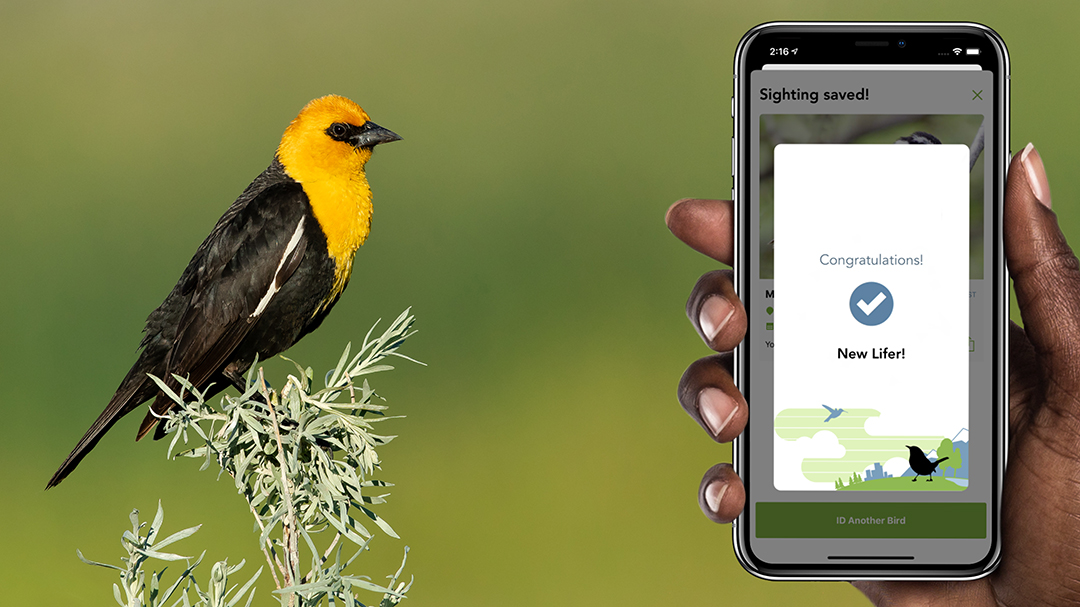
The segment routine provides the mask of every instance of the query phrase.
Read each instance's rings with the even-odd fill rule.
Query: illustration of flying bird
[[[846,412],[843,408],[834,409],[829,407],[823,404],[822,406],[830,413],[824,421],[824,422],[828,422],[833,419],[839,417],[841,414]]]

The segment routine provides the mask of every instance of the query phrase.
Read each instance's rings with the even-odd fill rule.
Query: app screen
[[[993,521],[988,508],[993,492],[993,292],[993,223],[991,199],[992,166],[986,161],[993,135],[992,73],[973,66],[768,66],[750,73],[747,134],[750,142],[746,244],[750,317],[746,354],[749,365],[751,526],[757,556],[771,562],[826,562],[830,553],[851,553],[850,538],[935,539],[930,543],[904,544],[904,555],[936,562],[964,562],[983,549]],[[819,538],[816,544],[782,541],[795,538]]]
[[[968,426],[968,146],[959,144],[907,145],[779,144],[774,149],[775,190],[774,286],[780,302],[773,313],[775,348],[774,417],[774,487],[784,491],[885,490],[962,490],[967,483],[954,475],[961,458],[944,456],[945,446]]]

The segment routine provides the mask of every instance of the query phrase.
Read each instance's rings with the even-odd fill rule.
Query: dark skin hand
[[[1004,245],[1024,327],[1010,323],[1010,442],[1002,505],[1002,559],[998,570],[983,579],[967,582],[852,582],[877,606],[986,605],[1080,605],[1080,265],[1059,228],[1041,158],[1031,145],[1011,161],[1004,205]],[[687,316],[709,347],[720,353],[691,363],[679,384],[678,397],[684,409],[717,442],[728,442],[743,431],[748,417],[747,404],[731,380],[731,351],[746,333],[746,313],[734,291],[731,271],[716,271],[701,276],[687,303]],[[732,265],[733,206],[730,201],[687,199],[672,204],[665,219],[670,230],[687,245],[722,263]],[[706,516],[717,523],[729,523],[742,512],[745,500],[744,486],[729,464],[716,464],[705,473],[699,489],[699,503]]]

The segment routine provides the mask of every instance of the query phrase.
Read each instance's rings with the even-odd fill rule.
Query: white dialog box
[[[944,477],[945,460],[928,475],[911,470],[922,466],[911,447],[923,452],[929,465],[947,451],[955,465],[962,456],[943,440],[967,435],[969,374],[969,148],[965,145],[782,144],[775,147],[774,164],[774,483],[777,490],[942,490],[964,490]]]

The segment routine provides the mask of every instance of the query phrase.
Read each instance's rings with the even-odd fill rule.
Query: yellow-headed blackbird
[[[243,390],[245,372],[257,357],[262,360],[284,351],[320,325],[349,282],[354,255],[369,234],[372,210],[371,191],[363,170],[376,145],[401,139],[398,135],[372,122],[362,108],[347,98],[332,95],[310,101],[286,129],[272,162],[231,205],[196,252],[168,297],[147,319],[138,359],[122,381],[111,401],[49,481],[47,488],[59,484],[119,419],[150,399],[154,399],[135,440],[147,434],[174,404],[148,376],[152,374],[174,385],[173,373],[186,378],[197,388],[215,394],[231,384]],[[154,438],[164,436],[161,424]]]

